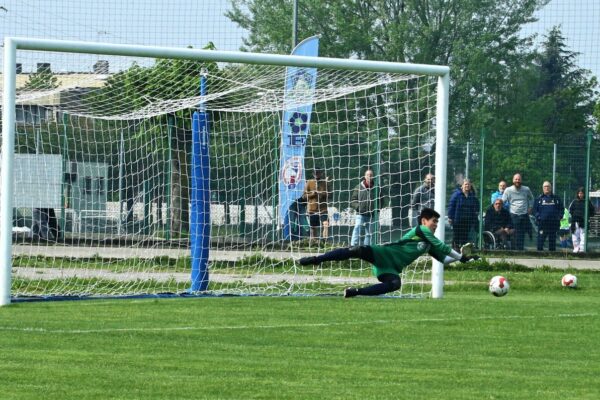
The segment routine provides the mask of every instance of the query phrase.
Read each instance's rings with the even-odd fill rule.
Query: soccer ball
[[[501,276],[494,276],[489,283],[489,292],[496,297],[500,297],[505,295],[508,293],[510,286],[508,281],[505,277]]]
[[[573,289],[577,287],[577,277],[571,274],[567,274],[562,277],[561,283],[563,287],[573,288]]]

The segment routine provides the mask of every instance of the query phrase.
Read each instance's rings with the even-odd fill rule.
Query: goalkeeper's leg
[[[401,286],[401,280],[399,275],[387,273],[383,273],[377,277],[380,283],[362,288],[349,288],[345,289],[344,294],[344,298],[353,297],[359,295],[370,296],[374,296],[383,294],[398,290]]]
[[[351,259],[360,259],[374,264],[373,252],[371,246],[351,246],[353,247],[336,249],[325,253],[319,256],[305,257],[300,259],[299,262],[302,265],[318,264],[325,261],[341,261]],[[380,283],[362,288],[348,288],[344,290],[344,298],[354,297],[358,295],[371,296],[379,295],[398,290],[401,286],[401,280],[399,275],[387,273],[377,276]]]
[[[351,259],[360,259],[372,263],[374,262],[373,252],[370,246],[351,246],[353,247],[335,249],[318,256],[303,257],[298,261],[302,265],[315,265],[327,261],[341,261]]]

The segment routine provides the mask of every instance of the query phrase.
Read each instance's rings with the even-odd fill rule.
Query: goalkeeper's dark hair
[[[440,214],[436,211],[434,209],[428,208],[423,208],[419,216],[419,223],[420,225],[423,218],[429,220],[433,218],[440,218]]]

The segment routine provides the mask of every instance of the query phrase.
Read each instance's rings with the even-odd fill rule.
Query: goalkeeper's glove
[[[479,256],[475,255],[470,256],[464,255],[461,256],[460,262],[464,263],[468,262],[472,260],[479,260],[480,258]]]

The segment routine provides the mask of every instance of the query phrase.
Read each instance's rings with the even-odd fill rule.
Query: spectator
[[[575,199],[571,203],[569,207],[569,212],[571,216],[571,228],[573,247],[573,253],[585,252],[585,221],[585,205],[586,207],[584,187],[580,187],[577,191]],[[588,200],[587,204],[588,210],[588,219],[595,215],[595,210],[591,202]]]
[[[509,210],[515,231],[514,236],[514,248],[517,250],[523,250],[525,234],[528,230],[531,230],[531,224],[529,220],[529,214],[531,214],[534,200],[533,195],[529,187],[522,185],[522,176],[518,173],[513,176],[513,185],[509,187],[505,190],[502,198],[504,202],[510,202]]]
[[[307,203],[307,212],[309,220],[310,230],[310,241],[317,241],[320,237],[320,229],[324,222],[327,221],[328,216],[327,203],[329,190],[327,181],[325,177],[323,169],[316,168],[313,173],[313,179],[307,181],[302,197]]]
[[[416,189],[411,198],[411,212],[412,214],[411,227],[416,227],[420,224],[418,220],[422,209],[425,208],[429,208],[434,209],[435,195],[435,176],[429,173],[425,176],[423,184]]]
[[[506,208],[504,208],[502,198],[496,198],[494,202],[486,211],[484,222],[484,230],[492,232],[497,241],[497,248],[509,248],[508,243],[515,231],[512,224],[510,214]]]
[[[290,237],[292,241],[299,240],[308,235],[306,227],[308,224],[305,223],[306,217],[306,204],[305,200],[301,197],[300,197],[291,203],[288,214],[289,218],[290,230]]]
[[[561,218],[559,231],[560,239],[559,237],[560,243],[560,247],[565,249],[572,247],[572,243],[570,229],[570,221],[571,217],[569,212],[567,208],[564,208],[562,219]]]
[[[59,237],[59,233],[58,222],[54,208],[33,208],[33,214],[32,237],[37,240],[57,241]]]
[[[543,193],[534,201],[533,212],[538,229],[537,242],[537,250],[542,252],[546,238],[548,238],[549,245],[548,246],[550,251],[556,251],[556,239],[557,233],[560,227],[560,221],[563,215],[564,206],[560,198],[552,193],[552,184],[546,180],[543,184]]]
[[[448,222],[453,226],[453,245],[455,249],[459,249],[464,244],[468,243],[470,230],[475,227],[478,216],[479,204],[469,179],[464,179],[462,186],[455,191],[450,198],[448,210]]]
[[[498,185],[498,189],[497,191],[492,193],[491,198],[491,203],[489,204],[493,205],[494,204],[496,199],[498,198],[502,199],[503,194],[507,186],[507,185],[506,181],[502,180],[501,180]],[[509,203],[507,202],[503,202],[503,207],[508,210],[509,208]]]
[[[377,212],[377,204],[375,184],[373,171],[370,168],[365,171],[364,177],[354,190],[352,195],[351,206],[356,212],[355,220],[355,224],[352,235],[351,241],[351,245],[355,246],[359,244],[363,226],[365,230],[364,245],[372,245],[373,228]]]

